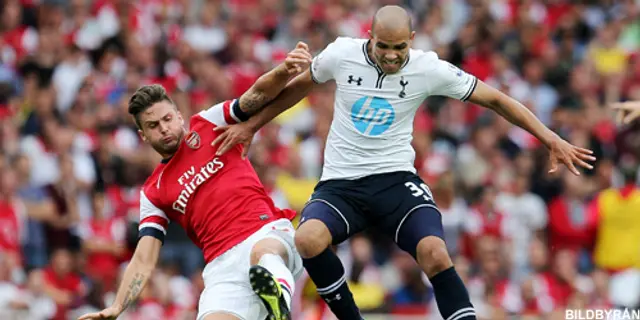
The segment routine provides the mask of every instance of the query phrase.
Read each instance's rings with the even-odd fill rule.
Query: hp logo
[[[392,124],[395,118],[395,112],[391,104],[386,99],[377,97],[369,97],[365,96],[355,102],[352,107],[351,114],[351,118],[357,130],[365,135],[375,136],[379,135],[386,131]]]

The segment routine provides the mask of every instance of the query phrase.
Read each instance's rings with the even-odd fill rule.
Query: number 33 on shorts
[[[431,192],[427,185],[424,183],[420,183],[419,187],[418,185],[417,185],[413,182],[410,181],[405,183],[405,186],[412,192],[412,196],[417,197],[423,197],[424,200],[429,201],[433,201],[433,197]]]

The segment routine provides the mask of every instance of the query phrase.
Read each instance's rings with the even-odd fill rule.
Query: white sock
[[[294,280],[293,276],[291,272],[284,261],[279,255],[273,254],[265,254],[259,259],[258,265],[262,266],[272,273],[279,283],[282,289],[283,295],[287,304],[288,308],[291,309],[291,300],[294,293]]]

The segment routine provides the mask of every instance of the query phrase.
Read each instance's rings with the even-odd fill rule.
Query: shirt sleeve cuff
[[[233,113],[237,118],[240,122],[244,122],[248,120],[250,117],[250,115],[244,112],[240,107],[240,99],[236,99],[233,104],[232,107]]]
[[[151,227],[144,227],[146,228],[142,228],[139,232],[139,236],[138,238],[140,239],[145,236],[150,236],[155,238],[159,240],[164,244],[164,242],[165,236],[163,232],[155,228]]]

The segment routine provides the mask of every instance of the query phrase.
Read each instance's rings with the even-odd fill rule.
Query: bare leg
[[[211,314],[205,316],[203,320],[243,320],[236,316],[229,313],[219,312]]]

